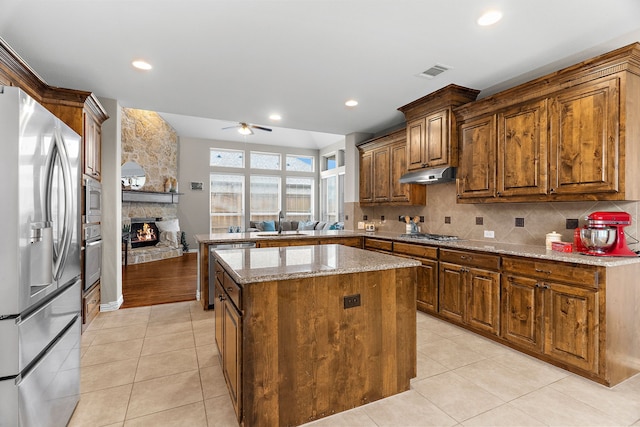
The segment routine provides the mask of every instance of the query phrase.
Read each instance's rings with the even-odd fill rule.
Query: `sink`
[[[300,232],[300,231],[295,230],[293,231],[283,231],[282,233],[274,232],[259,233],[257,236],[262,237],[269,237],[286,236],[307,235],[307,233]]]

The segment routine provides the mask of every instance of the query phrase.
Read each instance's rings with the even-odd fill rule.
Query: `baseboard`
[[[115,311],[119,309],[122,305],[124,302],[123,295],[121,294],[118,299],[118,301],[114,301],[106,303],[100,305],[100,311],[102,312]]]

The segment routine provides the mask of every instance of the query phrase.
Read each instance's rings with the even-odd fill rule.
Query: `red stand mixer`
[[[631,215],[625,212],[612,212],[600,211],[592,213],[586,217],[587,223],[584,227],[579,229],[580,233],[580,239],[576,242],[577,250],[582,253],[589,255],[600,256],[630,256],[637,257],[638,255],[627,246],[624,228],[631,224]]]

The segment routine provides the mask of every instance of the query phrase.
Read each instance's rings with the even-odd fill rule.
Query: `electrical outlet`
[[[361,304],[361,295],[359,294],[354,294],[356,295],[345,296],[343,297],[343,301],[344,309],[360,306]]]
[[[445,224],[450,224],[451,222],[451,217],[449,216],[445,216],[444,221]]]
[[[524,227],[524,218],[520,218],[516,217],[515,220],[515,227]]]
[[[494,231],[488,230],[484,230],[484,237],[487,238],[495,238],[495,234]]]
[[[347,215],[345,215],[345,220],[349,220],[349,216]]]
[[[363,215],[363,220],[367,221],[366,220],[368,219],[368,216],[367,215]]]
[[[425,218],[424,216],[420,216],[419,218],[419,222],[423,223],[425,222]]]
[[[385,221],[385,217],[383,214],[381,217],[381,221]]]
[[[476,225],[483,225],[483,217],[476,217],[475,220]]]
[[[579,220],[577,219],[566,219],[566,229],[574,229],[579,227]]]

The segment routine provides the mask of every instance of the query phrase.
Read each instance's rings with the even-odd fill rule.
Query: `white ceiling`
[[[640,40],[640,0],[540,0],[532,1],[486,0],[226,0],[0,0],[0,36],[51,85],[92,91],[98,96],[118,100],[122,106],[157,111],[184,137],[233,140],[240,134],[219,128],[243,121],[276,128],[272,133],[258,131],[246,141],[320,149],[353,132],[375,133],[404,121],[397,108],[451,83],[482,90],[481,97],[509,86]],[[488,8],[501,8],[505,18],[493,27],[478,27],[474,21]],[[416,76],[436,63],[453,68],[432,80]],[[151,62],[154,68],[147,73],[133,69],[130,61],[141,58]],[[284,116],[280,123],[271,122],[268,117],[274,111]],[[361,103],[355,108],[344,107],[345,100],[355,98]]]

